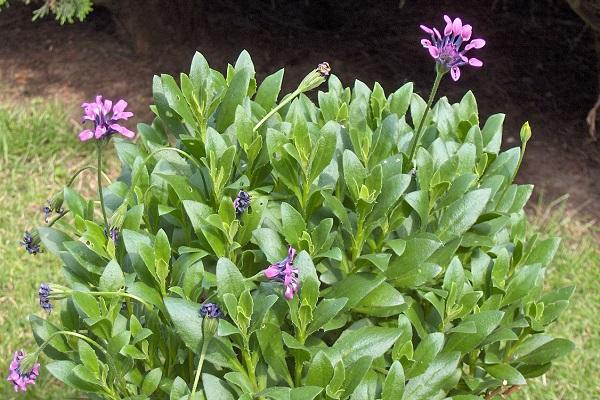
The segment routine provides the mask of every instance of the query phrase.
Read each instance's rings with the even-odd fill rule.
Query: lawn
[[[38,305],[37,290],[41,282],[61,282],[60,263],[49,254],[27,255],[18,243],[23,231],[43,222],[41,208],[52,193],[63,185],[72,172],[89,163],[93,148],[80,144],[76,138],[76,121],[70,119],[68,111],[61,104],[35,101],[20,108],[0,106],[0,205],[0,254],[3,272],[0,276],[0,357],[5,375],[12,352],[18,349],[32,349],[33,341],[27,319],[28,313],[43,314]],[[584,223],[585,218],[570,211],[563,204],[530,207],[531,227],[544,235],[563,236],[562,249],[547,273],[548,288],[576,285],[577,289],[569,309],[552,329],[554,333],[572,339],[578,348],[566,358],[562,360],[544,377],[533,382],[512,398],[519,399],[600,399],[600,386],[594,377],[600,376],[600,366],[595,359],[600,352],[600,293],[597,289],[597,283],[600,279],[600,253],[598,249],[597,234],[592,225]],[[62,387],[43,369],[37,386],[19,398],[51,400],[82,397]],[[3,377],[0,384],[0,399],[18,398]],[[94,180],[91,175],[84,175],[76,184],[80,189],[93,188]],[[59,318],[56,313],[49,316],[51,320]],[[112,157],[106,162],[115,164],[116,160]]]

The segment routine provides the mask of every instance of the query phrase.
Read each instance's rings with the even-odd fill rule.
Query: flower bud
[[[298,88],[301,93],[305,92],[316,88],[326,81],[327,76],[331,73],[331,68],[327,62],[323,62],[317,66],[317,68],[312,71],[303,79]]]
[[[203,319],[203,333],[205,340],[209,340],[215,335],[218,328],[218,321],[223,315],[220,309],[217,304],[213,303],[207,303],[203,304],[199,312],[200,315]]]
[[[40,248],[41,240],[38,231],[35,229],[30,232],[26,230],[20,243],[25,249],[30,254],[34,255],[41,252],[41,246]]]
[[[110,229],[106,233],[107,237],[108,236],[115,242],[117,241],[125,219],[127,210],[127,203],[123,202],[112,215],[110,221]]]
[[[48,201],[48,205],[43,207],[44,218],[46,223],[48,223],[49,217],[54,213],[61,214],[65,213],[62,207],[64,202],[64,191],[60,190]]]
[[[522,126],[520,132],[520,138],[522,143],[525,144],[528,142],[532,135],[531,129],[528,121],[526,121]]]

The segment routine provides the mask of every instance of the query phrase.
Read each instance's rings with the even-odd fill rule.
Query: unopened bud
[[[323,62],[317,66],[317,68],[310,72],[302,81],[299,86],[300,92],[305,92],[316,88],[326,81],[326,78],[330,75],[331,69],[329,63]]]

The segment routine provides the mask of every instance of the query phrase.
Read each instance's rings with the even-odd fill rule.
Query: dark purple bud
[[[288,256],[283,260],[271,265],[265,269],[264,273],[267,278],[273,281],[283,283],[285,289],[284,294],[287,300],[291,300],[299,289],[299,282],[298,271],[293,264],[296,252],[294,248],[290,245],[288,249]]]
[[[28,253],[33,255],[37,254],[41,252],[40,244],[41,242],[38,234],[35,230],[30,233],[29,231],[25,231],[24,235],[20,244],[25,248]]]
[[[199,313],[201,317],[206,318],[206,317],[211,318],[221,318],[223,315],[220,309],[217,304],[213,303],[207,303],[202,305],[200,310]]]
[[[52,290],[48,284],[46,283],[42,283],[39,288],[38,295],[39,293],[39,301],[40,305],[46,312],[50,313],[52,310],[53,306],[51,302],[49,297]]]
[[[239,218],[244,211],[250,206],[251,198],[251,197],[248,193],[243,190],[240,190],[233,202],[234,210],[235,208],[236,216]]]

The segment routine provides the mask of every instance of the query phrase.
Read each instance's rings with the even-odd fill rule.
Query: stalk
[[[104,222],[104,224],[107,230],[109,229],[108,219],[106,213],[103,195],[102,182],[102,144],[99,140],[96,145],[97,145],[97,175],[98,193],[100,200],[100,204]]]
[[[409,153],[409,163],[413,158],[417,148],[421,139],[423,127],[425,121],[428,115],[442,78],[448,70],[444,70],[440,65],[436,63],[436,76],[427,104],[426,108],[420,121],[416,132],[414,140],[412,141]]]

